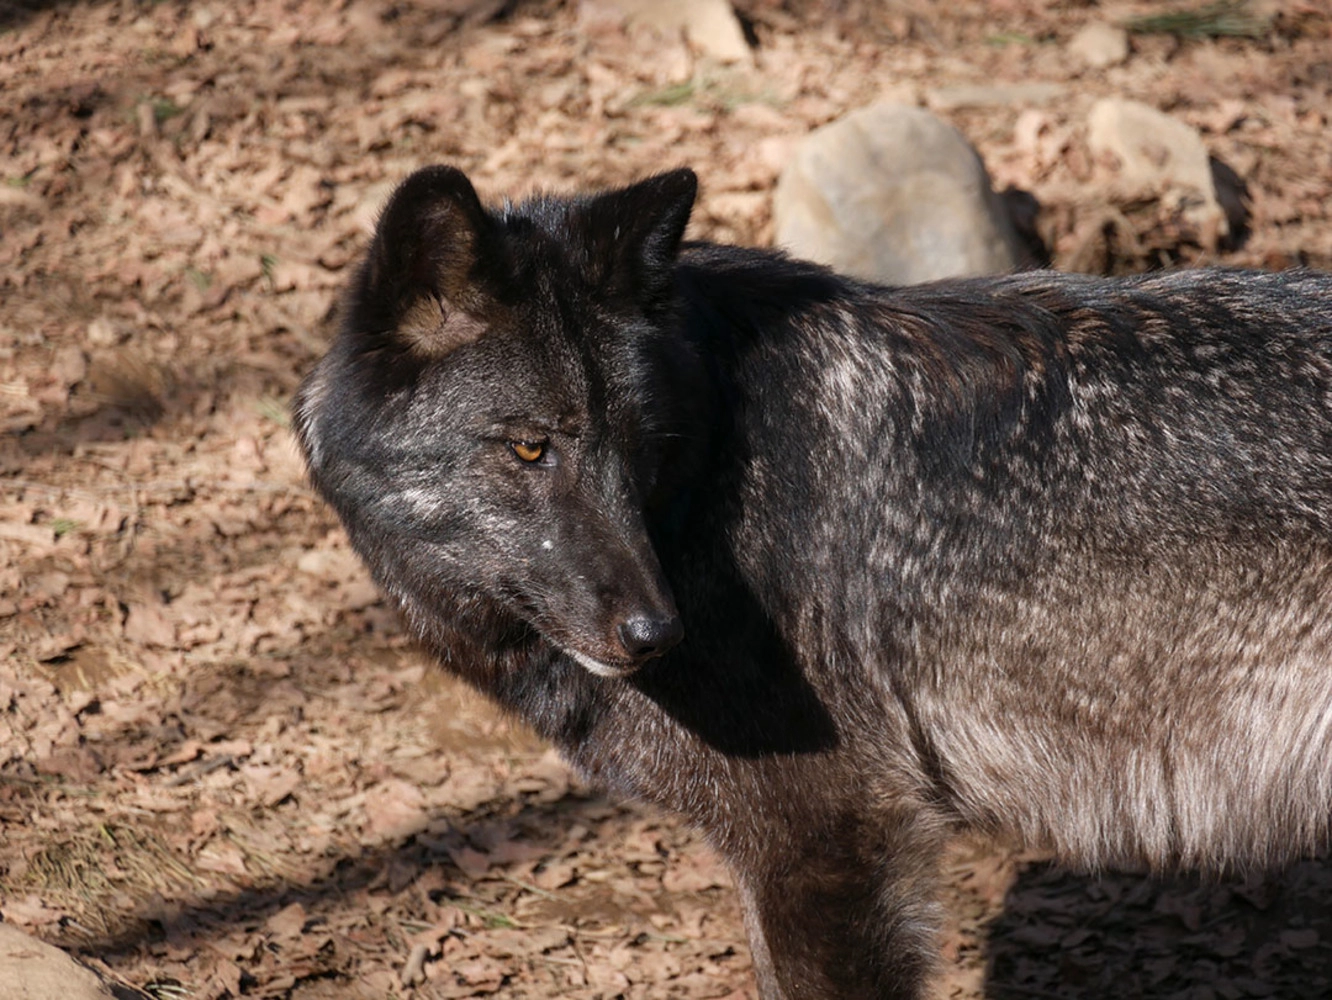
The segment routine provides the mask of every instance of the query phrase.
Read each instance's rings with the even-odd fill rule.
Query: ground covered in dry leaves
[[[1036,223],[1058,266],[1107,271],[1203,262],[1332,267],[1332,19],[1321,0],[1268,5],[1255,39],[1136,35],[1127,65],[1085,73],[1063,45],[1087,19],[1118,21],[1161,5],[743,0],[753,65],[714,65],[680,40],[634,29],[608,0],[98,0],[0,5],[0,844],[0,911],[4,919],[87,957],[158,998],[753,997],[747,949],[727,877],[696,837],[671,819],[584,788],[533,738],[439,676],[410,642],[352,557],[342,532],[306,486],[288,432],[287,401],[327,338],[326,313],[391,185],[425,162],[456,162],[491,196],[619,183],[668,165],[693,164],[705,185],[692,233],[721,240],[768,242],[770,192],[792,142],[809,129],[886,93],[937,109],[978,144],[998,184],[1031,191],[1044,207]],[[950,862],[945,997],[1325,997],[1332,989],[1332,869],[1312,862],[1270,881],[1204,883],[1065,875],[985,847],[961,844]],[[1184,119],[1247,185],[1250,237],[1236,249],[1192,245],[1148,192],[1125,192],[1086,149],[1084,119],[1091,101],[1110,94],[1139,98]],[[1050,84],[1017,100],[1005,84]]]

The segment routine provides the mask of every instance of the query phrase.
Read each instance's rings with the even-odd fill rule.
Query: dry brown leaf
[[[294,769],[281,766],[246,765],[239,770],[246,782],[250,794],[266,808],[272,808],[297,791],[302,782],[301,774]]]
[[[295,902],[280,910],[265,921],[265,926],[269,932],[281,938],[298,938],[303,932],[309,916],[301,903]]]
[[[137,601],[130,603],[124,626],[124,636],[128,641],[143,645],[166,647],[174,647],[176,640],[175,624],[169,616],[166,607],[158,603]]]
[[[198,853],[195,864],[201,870],[236,876],[246,876],[247,870],[244,855],[236,845],[226,840],[213,840]]]
[[[388,779],[367,790],[364,805],[366,830],[376,839],[401,837],[424,830],[430,820],[424,806],[424,798],[420,790],[413,785],[398,779]]]

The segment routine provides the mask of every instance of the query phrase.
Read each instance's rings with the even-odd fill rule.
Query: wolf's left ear
[[[631,296],[646,305],[654,304],[669,288],[672,270],[697,192],[697,177],[690,168],[680,168],[593,198],[582,207],[594,263],[602,270],[600,276],[609,293]]]

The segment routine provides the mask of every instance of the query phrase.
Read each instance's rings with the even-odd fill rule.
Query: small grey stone
[[[1028,262],[1000,198],[994,193],[979,155],[956,129],[922,109],[882,102],[852,113],[810,134],[801,142],[781,176],[773,199],[776,242],[794,255],[829,265],[842,273],[886,283],[909,284],[945,277],[1012,271]]]
[[[926,93],[926,102],[933,110],[944,111],[973,108],[1047,103],[1064,95],[1067,89],[1061,84],[1048,82],[1029,82],[1006,84],[961,84],[932,88]]]
[[[683,32],[692,46],[701,54],[726,63],[752,64],[753,57],[736,14],[728,0],[674,0],[668,3],[657,0],[615,0],[615,6],[624,11],[631,23],[650,27],[664,34]]]
[[[1217,199],[1208,152],[1198,132],[1187,124],[1140,102],[1118,98],[1098,100],[1088,115],[1088,145],[1095,156],[1110,154],[1117,163],[1120,175],[1119,183],[1125,192],[1159,197],[1173,205],[1184,219],[1208,239],[1226,235],[1228,228],[1226,216]]]
[[[1093,22],[1085,25],[1072,37],[1067,46],[1069,52],[1089,68],[1102,69],[1125,62],[1129,55],[1129,39],[1126,30],[1101,22]]]

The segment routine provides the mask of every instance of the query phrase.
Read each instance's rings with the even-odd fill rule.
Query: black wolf
[[[359,553],[443,663],[532,724],[593,779],[680,812],[701,828],[735,872],[764,999],[921,997],[932,963],[937,859],[948,836],[969,829],[1048,849],[1077,866],[1226,867],[1283,861],[1327,842],[1332,809],[1332,276],[1203,271],[1118,280],[1039,273],[893,289],[859,283],[772,252],[681,242],[697,183],[685,169],[604,194],[486,209],[462,173],[441,166],[417,172],[396,191],[346,299],[341,334],[298,394],[295,420],[315,485],[339,512]]]

